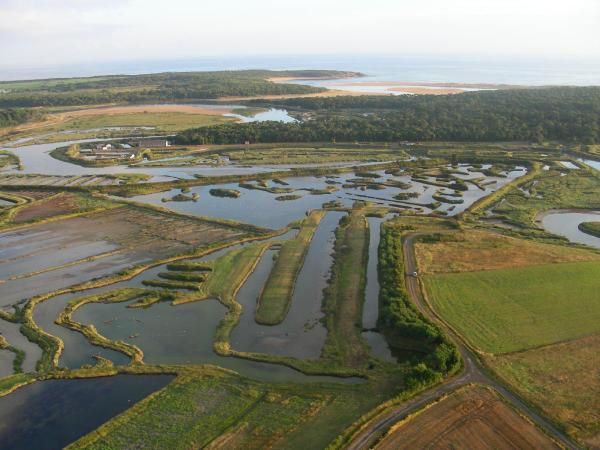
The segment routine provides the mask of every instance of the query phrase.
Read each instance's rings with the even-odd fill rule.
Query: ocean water
[[[357,71],[367,75],[361,81],[453,82],[472,83],[495,83],[537,85],[600,85],[600,61],[568,60],[557,60],[479,59],[471,58],[384,56],[362,55],[305,55],[301,56],[260,56],[182,59],[172,60],[105,62],[90,64],[48,67],[5,67],[0,70],[0,80],[32,79],[117,74],[134,74],[173,71],[196,71],[258,69],[282,70],[287,69],[328,69]]]

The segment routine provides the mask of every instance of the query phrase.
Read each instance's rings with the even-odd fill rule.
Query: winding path
[[[359,450],[370,448],[381,435],[395,423],[440,397],[466,384],[475,383],[490,386],[502,395],[504,399],[564,447],[570,449],[580,449],[581,447],[553,424],[540,415],[516,394],[505,387],[483,367],[476,355],[465,343],[462,337],[457,334],[430,309],[423,296],[418,279],[409,275],[405,275],[405,279],[407,291],[419,311],[442,328],[453,341],[457,347],[463,360],[464,368],[460,374],[398,406],[390,411],[375,418],[366,428],[356,435],[346,449]],[[413,233],[405,237],[403,243],[403,249],[406,273],[409,274],[418,270],[414,250],[414,239],[423,233]]]

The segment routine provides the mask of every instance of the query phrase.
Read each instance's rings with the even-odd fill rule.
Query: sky
[[[502,57],[600,60],[600,0],[246,0],[0,0],[0,67],[40,66],[109,61],[127,61],[169,58],[186,58],[220,56],[350,54],[369,54],[484,57],[492,55]]]

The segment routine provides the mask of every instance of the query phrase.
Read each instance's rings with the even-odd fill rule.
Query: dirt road
[[[379,436],[395,423],[441,396],[461,386],[471,383],[478,383],[492,387],[497,391],[514,407],[563,446],[569,449],[577,449],[582,448],[555,426],[536,412],[517,395],[498,382],[481,364],[476,356],[458,335],[430,309],[422,294],[418,278],[406,274],[405,278],[407,291],[418,309],[427,317],[443,329],[456,345],[464,362],[464,369],[460,374],[400,405],[394,409],[374,419],[365,429],[361,431],[346,448],[353,450],[369,449]],[[417,267],[414,249],[414,239],[420,234],[416,233],[408,235],[404,240],[403,247],[406,273],[410,274],[417,271]]]

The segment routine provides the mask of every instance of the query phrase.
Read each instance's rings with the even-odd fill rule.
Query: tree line
[[[110,76],[98,77],[38,80],[19,82],[0,82],[0,107],[20,107],[89,105],[107,103],[130,103],[180,101],[199,99],[212,99],[228,96],[251,96],[293,94],[307,94],[325,90],[305,85],[276,83],[267,80],[273,77],[323,77],[344,76],[346,72],[313,70],[291,71],[245,70],[241,71],[192,72]]]
[[[289,124],[273,122],[230,124],[187,130],[177,137],[178,142],[184,144],[233,144],[248,141],[255,143],[287,142],[362,141],[534,141],[557,140],[591,144],[600,142],[600,87],[557,87],[473,92],[446,96],[375,96],[298,98],[265,102],[259,101],[251,103],[288,109],[305,118],[302,122]]]
[[[43,116],[43,112],[27,109],[0,109],[0,128],[5,127],[15,126],[33,120],[41,119]]]
[[[456,368],[460,361],[457,349],[437,327],[418,311],[408,296],[404,281],[405,269],[402,246],[402,228],[392,224],[382,226],[380,241],[378,249],[378,270],[380,287],[379,300],[380,309],[378,321],[378,326],[386,336],[392,336],[391,345],[398,338],[420,343],[426,354],[425,361],[430,368],[441,373],[447,373]]]

